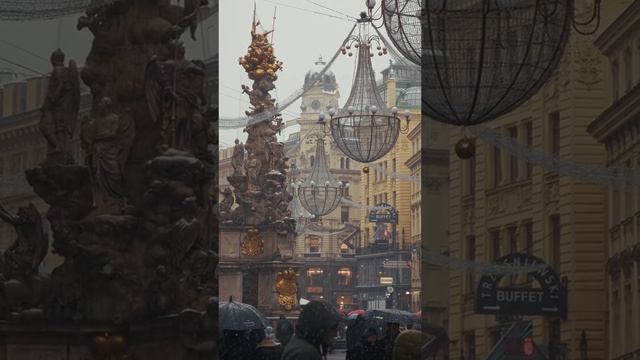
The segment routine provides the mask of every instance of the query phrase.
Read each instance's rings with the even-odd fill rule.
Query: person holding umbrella
[[[282,356],[282,360],[321,360],[326,357],[328,347],[337,335],[338,328],[341,318],[340,314],[336,311],[334,307],[328,303],[323,301],[311,301],[303,307],[295,327],[295,333],[287,345]]]
[[[231,297],[228,302],[221,303],[219,306],[219,316],[218,323],[221,336],[219,342],[219,356],[220,360],[242,360],[255,359],[255,354],[259,336],[258,331],[263,330],[267,327],[266,318],[254,307],[250,305],[234,301]]]
[[[365,318],[361,315],[356,315],[355,320],[352,320],[347,329],[346,334],[347,349],[346,356],[346,360],[355,360],[354,355],[355,348],[358,344],[359,337],[363,332],[365,324]]]

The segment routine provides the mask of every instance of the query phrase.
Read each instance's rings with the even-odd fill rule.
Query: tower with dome
[[[341,204],[335,211],[308,225],[306,230],[296,236],[296,255],[305,264],[299,271],[299,295],[307,300],[322,299],[330,302],[338,307],[346,310],[354,308],[357,301],[355,290],[357,265],[355,261],[356,240],[359,235],[360,208]],[[325,135],[321,127],[317,123],[319,114],[340,106],[340,93],[335,74],[330,70],[320,75],[326,63],[320,56],[304,76],[304,87],[313,86],[301,99],[300,116],[294,120],[300,127],[299,132],[290,135],[290,138],[300,139],[297,146],[293,147],[288,155],[297,170],[296,177],[301,178],[309,175],[313,163],[316,149],[316,137]],[[327,152],[328,167],[336,180],[350,183],[345,198],[356,203],[360,202],[360,182],[361,164],[347,158],[336,146],[329,134],[325,139],[325,148]],[[330,234],[322,236],[322,232]]]

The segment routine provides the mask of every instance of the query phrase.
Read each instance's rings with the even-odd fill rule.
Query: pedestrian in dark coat
[[[311,301],[303,307],[295,327],[295,333],[284,350],[283,355],[281,360],[321,360],[326,357],[328,346],[332,343],[336,336],[341,317],[332,305],[323,301]]]
[[[367,328],[361,336],[359,342],[354,346],[352,358],[354,360],[382,360],[384,353],[380,351],[380,348],[378,338],[378,332],[373,328]]]
[[[277,342],[271,328],[269,327],[260,335],[263,335],[260,341],[256,347],[256,360],[279,360],[281,359],[283,347],[282,347],[281,343]]]
[[[292,324],[284,315],[280,315],[280,318],[276,326],[276,330],[275,335],[278,341],[282,344],[283,348],[287,345],[294,333],[294,328]]]

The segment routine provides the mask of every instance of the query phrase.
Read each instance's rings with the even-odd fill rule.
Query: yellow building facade
[[[612,184],[608,192],[608,232],[605,243],[608,258],[607,263],[608,286],[606,286],[609,311],[607,333],[609,344],[608,358],[613,360],[632,359],[640,359],[640,184],[637,178],[630,178],[628,182]],[[634,1],[620,15],[616,17],[598,38],[596,44],[609,61],[604,62],[612,80],[607,88],[609,107],[591,123],[588,130],[591,135],[607,148],[606,166],[640,170],[640,2]]]
[[[449,244],[448,252],[451,257],[478,263],[490,263],[502,256],[512,253],[527,253],[542,259],[553,268],[568,286],[568,314],[566,320],[559,317],[525,316],[521,319],[533,321],[533,341],[553,359],[579,359],[581,334],[587,335],[589,359],[607,359],[609,354],[607,327],[609,320],[604,265],[607,260],[605,243],[607,223],[607,188],[601,184],[591,184],[527,162],[493,145],[477,139],[475,156],[469,160],[460,160],[452,149],[450,153]],[[605,151],[586,131],[595,114],[601,113],[607,105],[606,94],[610,74],[605,65],[605,60],[594,45],[594,36],[586,37],[572,33],[559,69],[540,91],[516,110],[486,125],[501,135],[514,138],[520,143],[560,158],[591,165],[604,163]],[[476,314],[474,307],[474,298],[480,273],[451,271],[449,278],[448,330],[451,341],[451,359],[484,359],[500,339],[502,332],[511,320],[490,315]],[[623,2],[602,2],[604,24],[623,9]],[[450,144],[454,144],[464,136],[464,129],[453,129],[450,133]],[[578,14],[588,7],[579,3]]]

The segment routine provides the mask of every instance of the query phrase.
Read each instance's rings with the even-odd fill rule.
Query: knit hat
[[[398,335],[395,341],[393,353],[393,360],[422,360],[422,348],[429,340],[427,335],[419,331],[411,330],[407,330]]]

